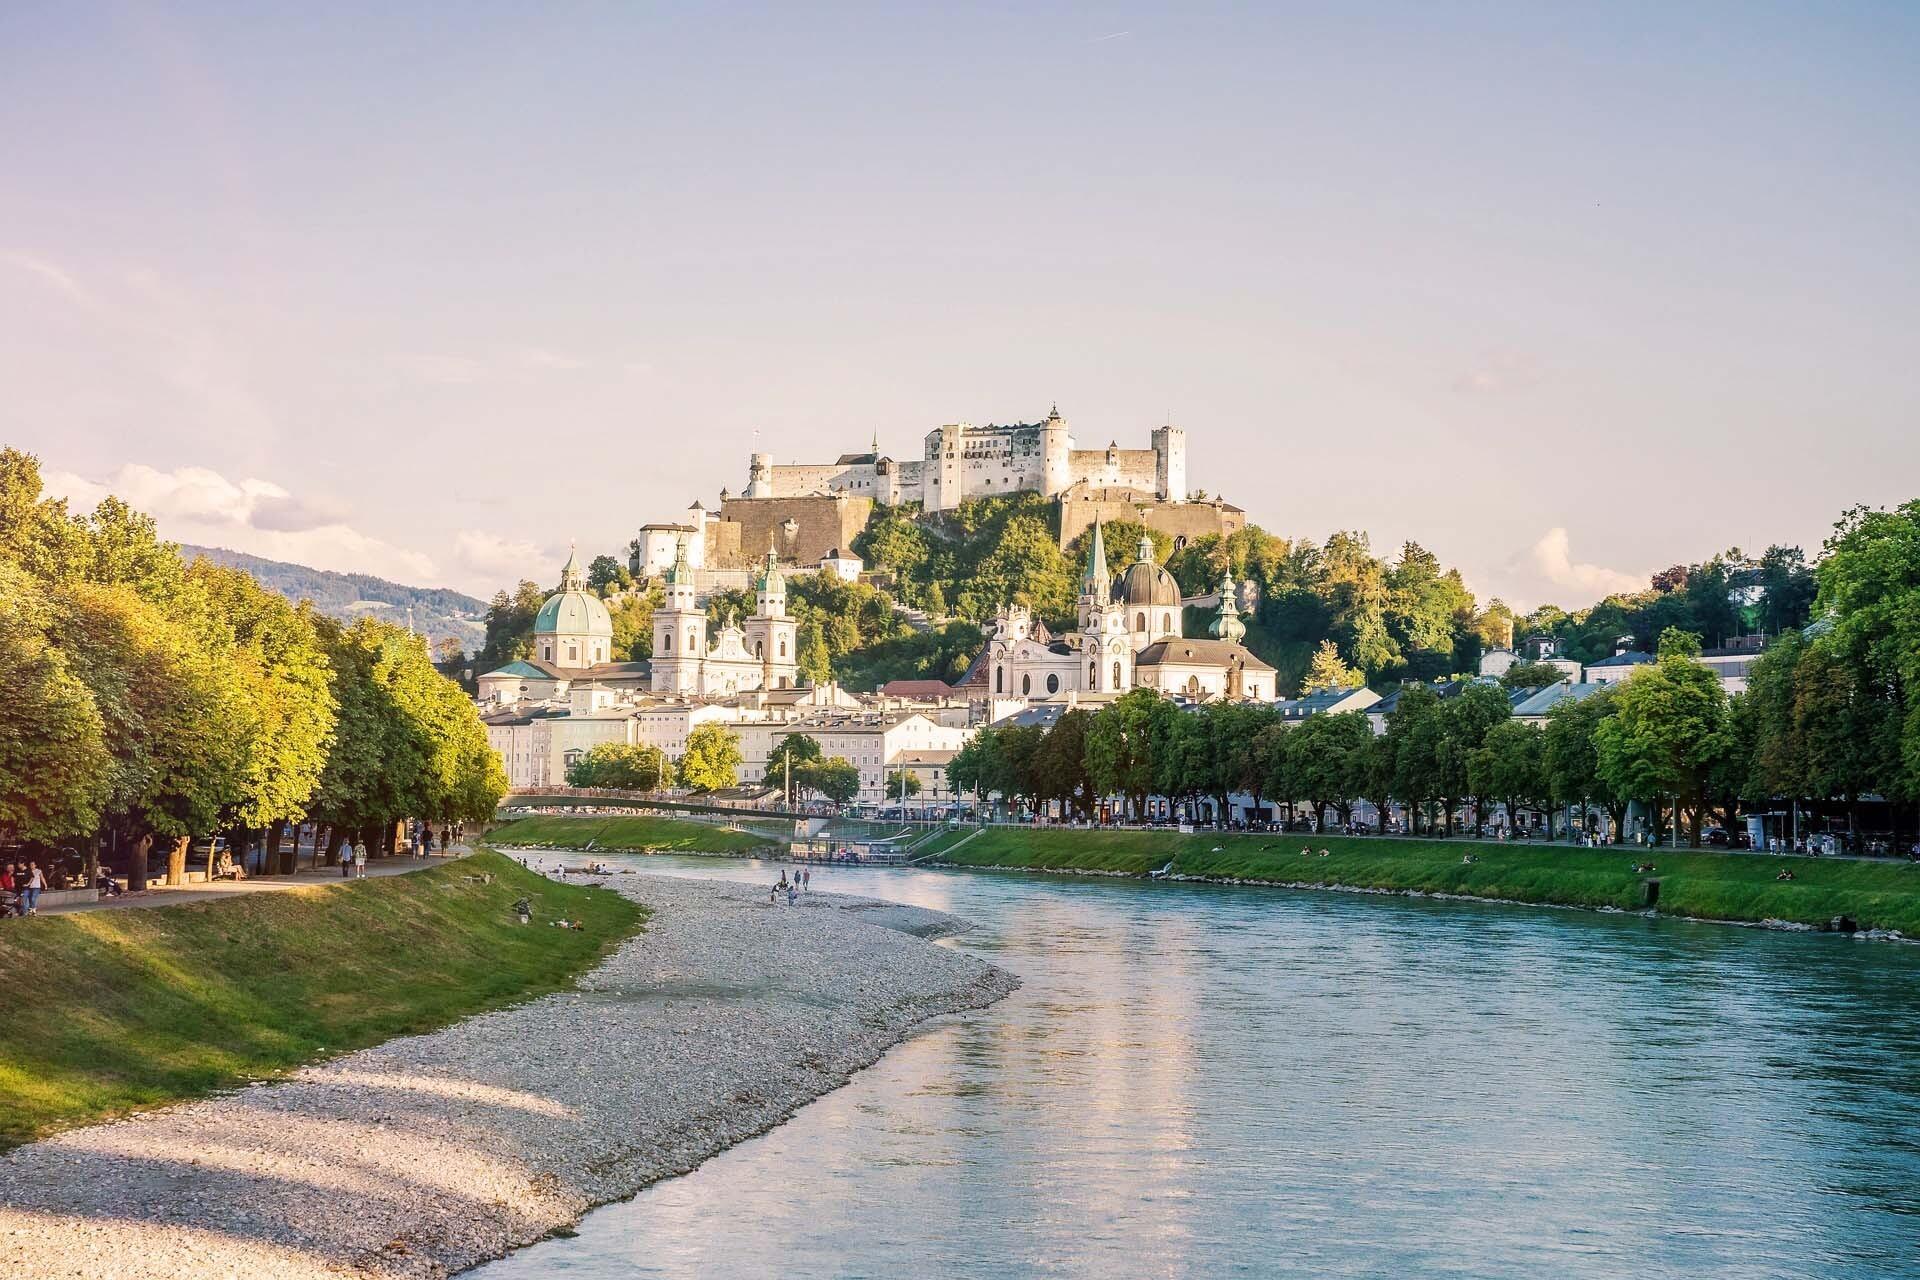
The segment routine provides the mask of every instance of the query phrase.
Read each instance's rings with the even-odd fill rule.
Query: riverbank
[[[1661,915],[1745,924],[1777,923],[1820,928],[1837,916],[1848,916],[1862,928],[1920,936],[1920,865],[1616,846],[1596,850],[1556,845],[1329,836],[1286,833],[1240,835],[1141,831],[990,828],[940,854],[941,866],[1144,876],[1170,864],[1173,877],[1215,882],[1429,894],[1590,909],[1647,910],[1649,879],[1660,882],[1652,909]],[[1783,867],[1794,872],[1791,882],[1776,879]],[[1653,863],[1653,872],[1634,871],[1641,863]]]
[[[0,922],[0,971],[10,995],[0,1019],[0,1151],[62,1127],[195,1097],[292,1070],[321,1056],[346,1052],[561,988],[639,926],[644,912],[616,895],[552,883],[497,854],[484,853],[396,875],[313,885],[140,910],[99,910]],[[520,897],[532,898],[538,928],[520,928],[509,908]],[[579,931],[543,927],[562,915],[584,925]]]
[[[49,1277],[114,1275],[129,1280],[187,1275],[440,1277],[564,1228],[592,1206],[629,1196],[783,1120],[936,1015],[985,1006],[1013,989],[1015,980],[972,956],[922,940],[965,927],[940,913],[817,894],[795,907],[770,904],[765,889],[628,874],[607,882],[650,916],[645,932],[625,943],[572,989],[303,1070],[284,1082],[57,1136],[0,1158],[0,1273]]]
[[[606,816],[536,815],[503,823],[489,831],[488,840],[496,845],[559,850],[589,850],[600,852],[712,853],[744,855],[771,847],[777,843],[770,835],[688,820],[649,815]]]

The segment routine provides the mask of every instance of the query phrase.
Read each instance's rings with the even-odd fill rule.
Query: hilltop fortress
[[[901,461],[880,453],[877,436],[868,452],[843,454],[832,463],[782,464],[765,452],[750,455],[747,488],[737,495],[722,489],[718,512],[695,502],[684,521],[644,525],[632,548],[631,566],[637,574],[665,574],[684,542],[691,569],[718,582],[742,572],[771,546],[781,563],[809,569],[824,560],[844,561],[853,540],[865,527],[875,505],[918,504],[928,515],[950,511],[972,499],[1032,492],[1054,501],[1058,541],[1063,547],[1097,521],[1134,521],[1178,540],[1234,533],[1246,523],[1242,508],[1188,491],[1186,432],[1170,424],[1152,429],[1147,449],[1079,448],[1057,406],[1041,422],[1005,424],[946,424],[926,432],[920,458]]]
[[[923,458],[901,462],[879,454],[877,436],[871,452],[843,455],[832,464],[780,465],[767,453],[752,454],[746,498],[785,498],[846,492],[891,505],[918,501],[928,513],[953,509],[968,499],[1031,491],[1054,498],[1074,490],[1125,490],[1173,503],[1187,499],[1185,431],[1167,424],[1152,431],[1150,449],[1079,449],[1056,406],[1042,423],[975,426],[963,423],[940,426],[925,434]]]

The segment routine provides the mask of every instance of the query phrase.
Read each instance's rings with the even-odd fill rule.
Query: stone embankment
[[[781,1122],[807,1101],[834,1088],[930,1017],[990,1005],[1017,981],[974,957],[924,940],[966,928],[950,915],[832,895],[812,894],[795,907],[769,904],[764,889],[625,874],[609,883],[654,911],[649,926],[571,990],[305,1069],[286,1080],[61,1135],[0,1158],[0,1274],[39,1277],[441,1277],[510,1251]]]

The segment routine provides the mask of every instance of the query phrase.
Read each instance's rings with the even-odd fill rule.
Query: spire
[[[676,557],[669,575],[669,584],[674,585],[691,585],[691,573],[687,558],[686,538],[682,537],[676,540]]]
[[[570,552],[568,560],[563,568],[562,591],[583,591],[585,587],[585,577],[580,565],[576,546],[570,540]]]
[[[873,434],[871,451],[877,461],[879,454],[877,427]]]
[[[1138,545],[1138,558],[1140,562],[1151,564],[1156,563],[1153,544],[1150,534],[1144,528]]]
[[[1224,573],[1219,590],[1221,600],[1219,613],[1210,628],[1212,635],[1230,643],[1240,643],[1244,638],[1246,629],[1237,609],[1235,585],[1229,573]]]
[[[1060,420],[1060,416],[1058,412],[1057,401],[1052,403],[1049,415],[1048,421],[1056,421]]]
[[[1110,577],[1104,547],[1103,526],[1097,516],[1089,549],[1087,568],[1083,577],[1083,593],[1096,595],[1103,604],[1109,591]]]

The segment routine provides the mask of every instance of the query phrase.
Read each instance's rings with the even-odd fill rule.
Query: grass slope
[[[0,967],[11,995],[0,1021],[0,1150],[73,1124],[205,1094],[399,1036],[432,1029],[483,1010],[558,989],[639,927],[645,912],[616,894],[553,883],[494,853],[482,854],[410,874],[170,907],[110,910],[0,922]],[[510,906],[524,895],[536,905],[532,928],[514,923]],[[544,926],[561,915],[582,922],[579,932]],[[467,878],[491,872],[491,885]]]
[[[495,844],[561,849],[584,849],[590,841],[596,850],[615,851],[619,850],[700,853],[747,853],[775,842],[771,836],[750,832],[734,831],[705,823],[647,815],[619,816],[583,816],[537,815],[511,821],[493,829],[487,838]]]
[[[1920,937],[1920,865],[1774,857],[1698,851],[1607,849],[1271,834],[1238,836],[1149,832],[991,829],[951,854],[956,865],[1143,873],[1172,861],[1177,874],[1472,895],[1544,904],[1643,909],[1645,876],[1630,869],[1635,862],[1653,861],[1661,886],[1657,909],[1662,914],[1747,922],[1775,919],[1817,925],[1845,913],[1866,928],[1894,929]],[[1784,866],[1798,877],[1790,883],[1774,879]],[[1300,848],[1310,843],[1315,856],[1300,857]],[[1469,851],[1479,859],[1471,865],[1460,860]]]

